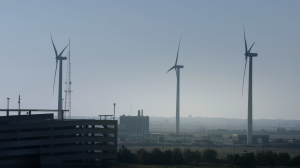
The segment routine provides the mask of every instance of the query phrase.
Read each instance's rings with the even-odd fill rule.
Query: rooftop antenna
[[[245,51],[245,65],[243,81],[242,90],[242,96],[243,94],[243,90],[244,82],[245,72],[247,63],[247,59],[249,56],[249,78],[248,102],[248,123],[247,140],[247,144],[251,144],[252,142],[252,59],[253,57],[257,57],[258,54],[256,53],[251,53],[251,50],[255,42],[254,42],[248,51],[247,44],[245,34],[245,27],[244,29],[244,33]]]
[[[54,95],[54,90],[56,74],[58,62],[58,60],[60,64],[59,69],[59,85],[58,102],[58,119],[63,119],[63,112],[60,110],[64,110],[62,108],[62,61],[67,59],[67,57],[62,57],[62,55],[64,51],[67,47],[68,45],[63,49],[59,55],[58,56],[57,51],[52,38],[52,35],[50,34],[52,42],[56,57],[55,56],[56,62],[56,66],[54,80],[53,89],[53,93]]]
[[[177,65],[179,50],[181,40],[181,36],[180,38],[179,44],[178,46],[177,55],[175,63],[175,65],[168,70],[167,73],[173,69],[175,69],[177,80],[177,88],[176,105],[176,126],[175,133],[178,134],[179,134],[180,128],[180,123],[179,125],[180,119],[180,88],[179,90],[180,86],[179,87],[180,83],[180,68],[182,68],[185,66],[181,65]]]
[[[21,115],[20,106],[20,99],[21,101],[20,97],[20,93],[19,96],[18,102],[19,106],[19,110],[18,115]]]

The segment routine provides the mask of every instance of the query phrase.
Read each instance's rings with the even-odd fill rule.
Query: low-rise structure
[[[137,116],[124,116],[126,115],[120,116],[120,125],[122,125],[124,126],[124,130],[128,130],[131,133],[136,133],[149,132],[149,116],[143,116],[143,114],[140,114],[140,109]]]
[[[270,135],[252,135],[252,142],[253,144],[257,144],[268,143],[269,141],[269,139]],[[240,144],[247,144],[247,135],[243,134],[233,134],[233,143]]]
[[[100,164],[104,161],[112,160],[112,162],[116,162],[117,156],[117,120],[100,120],[88,119],[82,120],[78,119],[58,120],[54,119],[54,114],[39,114],[31,115],[31,111],[44,111],[53,112],[58,110],[27,110],[29,115],[4,116],[0,117],[0,167],[7,165],[10,166],[16,165],[14,166],[22,165],[22,167],[34,167],[42,165],[63,164],[68,164],[93,163]]]

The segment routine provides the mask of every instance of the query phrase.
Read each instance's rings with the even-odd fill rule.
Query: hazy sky
[[[116,115],[130,115],[132,102],[132,115],[136,115],[138,109],[143,109],[146,116],[174,117],[176,105],[176,78],[175,71],[165,72],[175,64],[178,41],[182,34],[178,65],[185,65],[181,72],[181,117],[186,117],[190,114],[194,116],[209,117],[247,118],[248,70],[245,80],[244,94],[242,98],[242,80],[245,60],[243,34],[243,25],[245,25],[248,46],[256,42],[252,50],[259,54],[253,61],[253,118],[258,119],[262,118],[277,119],[300,119],[300,65],[300,32],[300,1],[295,0],[283,1],[270,0],[258,1],[230,1],[216,0],[198,1],[156,0],[141,1],[137,0],[83,1],[70,0],[34,1],[0,1],[0,47],[1,51],[0,72],[1,79],[0,98],[0,108],[7,108],[7,97],[10,97],[10,108],[18,108],[18,95],[21,94],[21,108],[57,109],[58,91],[58,75],[54,96],[52,96],[52,89],[55,66],[55,56],[50,37],[51,33],[59,53],[68,42],[71,37],[72,87],[72,116],[93,116],[113,113],[113,103],[116,103]],[[64,83],[66,78],[67,61],[63,62]]]

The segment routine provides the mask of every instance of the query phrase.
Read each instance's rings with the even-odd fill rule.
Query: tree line
[[[205,149],[204,151],[194,150],[194,151],[188,148],[182,151],[180,148],[175,148],[171,150],[162,150],[158,148],[154,148],[149,152],[142,148],[138,150],[134,153],[131,152],[131,150],[122,145],[118,150],[117,155],[117,159],[119,163],[125,163],[132,164],[137,163],[141,164],[162,165],[182,165],[180,164],[192,165],[207,164],[232,165],[242,167],[268,166],[300,166],[300,155],[292,158],[288,153],[276,153],[270,150],[264,151],[257,151],[256,153],[244,151],[244,154],[229,154],[223,158],[218,158],[218,152],[213,149]]]

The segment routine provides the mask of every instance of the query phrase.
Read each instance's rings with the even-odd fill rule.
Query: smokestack
[[[140,116],[140,110],[138,110],[138,116]]]
[[[141,111],[141,115],[143,116],[143,108]]]

